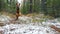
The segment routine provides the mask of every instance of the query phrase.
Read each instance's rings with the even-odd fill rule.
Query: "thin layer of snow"
[[[9,22],[10,19],[12,19],[8,16],[2,15],[0,17],[0,21],[5,22]]]
[[[25,23],[26,22],[27,23],[31,23],[32,22],[32,18],[30,17],[25,16],[21,16],[20,15],[19,20]]]
[[[51,28],[47,26],[42,26],[30,25],[33,23],[29,24],[14,24],[6,25],[0,28],[3,28],[1,29],[0,29],[3,33],[4,31],[4,34],[53,34],[58,33],[56,31]]]
[[[8,24],[10,21],[12,19],[8,16],[4,15],[0,15],[0,24],[3,25]]]

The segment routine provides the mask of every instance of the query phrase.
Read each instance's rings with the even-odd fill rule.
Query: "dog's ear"
[[[17,3],[16,4],[17,6]]]

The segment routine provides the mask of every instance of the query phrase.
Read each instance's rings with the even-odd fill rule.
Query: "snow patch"
[[[9,24],[11,25],[6,25],[0,28],[0,30],[2,30],[3,30],[4,34],[53,34],[58,33],[56,31],[51,28],[47,26],[39,26],[28,24]],[[1,28],[2,28],[2,29],[1,29]]]

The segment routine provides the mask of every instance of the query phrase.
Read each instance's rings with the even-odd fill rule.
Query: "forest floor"
[[[60,19],[59,21],[60,18],[58,18],[54,19],[54,18],[50,16],[46,16],[43,14],[31,14],[19,16],[19,19],[17,20],[15,20],[15,15],[11,14],[4,13],[0,15],[0,34],[60,34],[60,32],[53,28],[59,28],[60,30]]]

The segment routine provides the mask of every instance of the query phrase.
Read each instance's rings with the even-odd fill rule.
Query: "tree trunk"
[[[32,13],[32,0],[30,0],[30,6],[29,13]]]

